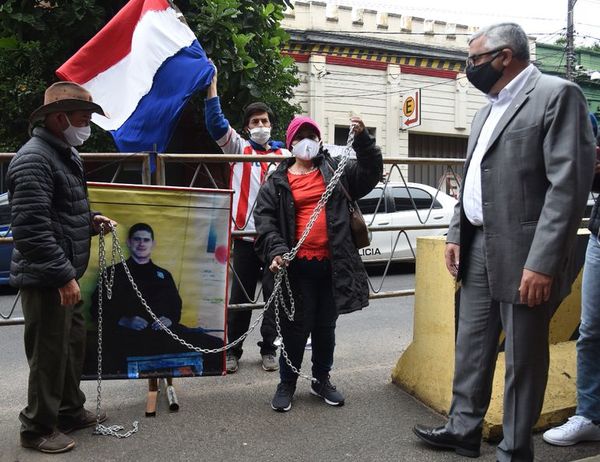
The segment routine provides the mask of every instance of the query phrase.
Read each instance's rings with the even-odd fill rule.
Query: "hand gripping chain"
[[[128,267],[114,227],[110,226],[109,231],[112,235],[112,245],[110,273],[106,262],[104,225],[100,225],[99,238],[98,310],[98,340],[97,359],[98,363],[96,416],[97,420],[94,434],[119,438],[127,438],[138,431],[138,421],[134,421],[132,429],[124,433],[118,433],[124,429],[121,425],[107,426],[100,424],[102,384],[102,360],[103,288],[106,288],[106,296],[110,301],[115,277],[116,255],[123,266],[127,277],[133,289],[144,308],[161,329],[189,350],[205,354],[219,353],[230,349],[242,342],[252,333],[263,317],[267,309],[273,304],[274,310],[277,334],[281,340],[281,353],[288,367],[299,376],[311,381],[316,380],[304,374],[291,363],[286,350],[281,331],[280,320],[280,309],[282,309],[289,320],[293,322],[295,315],[295,303],[286,267],[288,265],[282,265],[274,277],[274,290],[262,310],[246,332],[237,339],[219,348],[206,349],[195,346],[187,342],[167,327],[151,309],[144,298],[133,278]],[[351,126],[346,146],[339,164],[326,188],[318,202],[301,237],[295,246],[287,253],[281,257],[288,263],[293,261],[299,249],[306,239],[319,215],[325,206],[340,178],[348,161],[350,149],[354,139],[354,133]],[[290,305],[288,310],[281,285],[285,285]]]

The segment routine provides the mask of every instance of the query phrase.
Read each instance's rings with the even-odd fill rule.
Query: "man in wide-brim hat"
[[[117,225],[106,217],[90,211],[81,157],[74,147],[83,144],[90,134],[90,119],[93,112],[104,115],[102,108],[93,102],[91,94],[77,83],[59,81],[45,90],[44,105],[32,112],[30,119],[33,128],[30,139],[16,154],[9,165],[7,177],[13,235],[15,247],[12,255],[10,284],[20,289],[25,323],[24,336],[26,353],[30,369],[27,406],[21,411],[21,446],[47,453],[60,453],[72,449],[76,443],[66,434],[78,429],[93,426],[97,420],[95,414],[84,409],[85,397],[79,386],[85,351],[85,324],[78,280],[86,270],[90,253],[91,235],[99,230],[101,223]]]
[[[93,102],[91,94],[84,87],[72,82],[57,82],[52,85],[45,91],[44,104],[33,111],[30,117],[31,124],[44,119],[47,115],[57,113],[68,113],[76,111],[83,111],[93,113],[105,114],[102,108],[97,104]]]

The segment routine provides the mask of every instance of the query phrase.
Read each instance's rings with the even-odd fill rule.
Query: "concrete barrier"
[[[446,269],[444,261],[445,238],[441,237],[417,238],[413,341],[401,356],[392,372],[393,382],[438,412],[448,415],[452,394],[452,382],[454,370],[454,352],[456,327],[457,285]],[[560,423],[573,414],[576,403],[576,365],[575,342],[580,315],[581,271],[573,286],[571,294],[561,304],[552,319],[550,327],[550,364],[548,384],[542,414],[535,428],[542,429]],[[500,439],[502,430],[502,410],[505,364],[504,351],[498,357],[494,379],[491,403],[484,421],[484,438],[492,440]],[[581,229],[577,249],[578,264],[582,267],[589,233]]]

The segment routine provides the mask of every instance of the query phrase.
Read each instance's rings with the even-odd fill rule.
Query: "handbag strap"
[[[349,212],[352,214],[359,207],[356,203],[352,198],[346,189],[343,185],[340,178],[340,182],[338,184],[341,188],[343,193],[347,199]],[[325,160],[329,168],[332,172],[335,172],[335,170],[327,160]]]
[[[341,182],[338,183],[347,199],[351,205],[354,202],[346,189]],[[324,161],[328,164],[327,165],[332,172],[335,172],[335,170],[327,160]]]

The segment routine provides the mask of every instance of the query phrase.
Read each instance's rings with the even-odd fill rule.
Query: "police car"
[[[391,182],[386,185],[380,183],[367,195],[358,201],[359,208],[371,230],[371,246],[358,250],[364,263],[386,263],[390,258],[394,261],[411,260],[415,258],[416,250],[416,238],[426,236],[443,236],[447,234],[447,229],[453,214],[456,199],[430,186],[416,183]],[[377,227],[384,226],[422,226],[425,225],[440,225],[439,229],[420,229],[405,231],[376,231]]]

